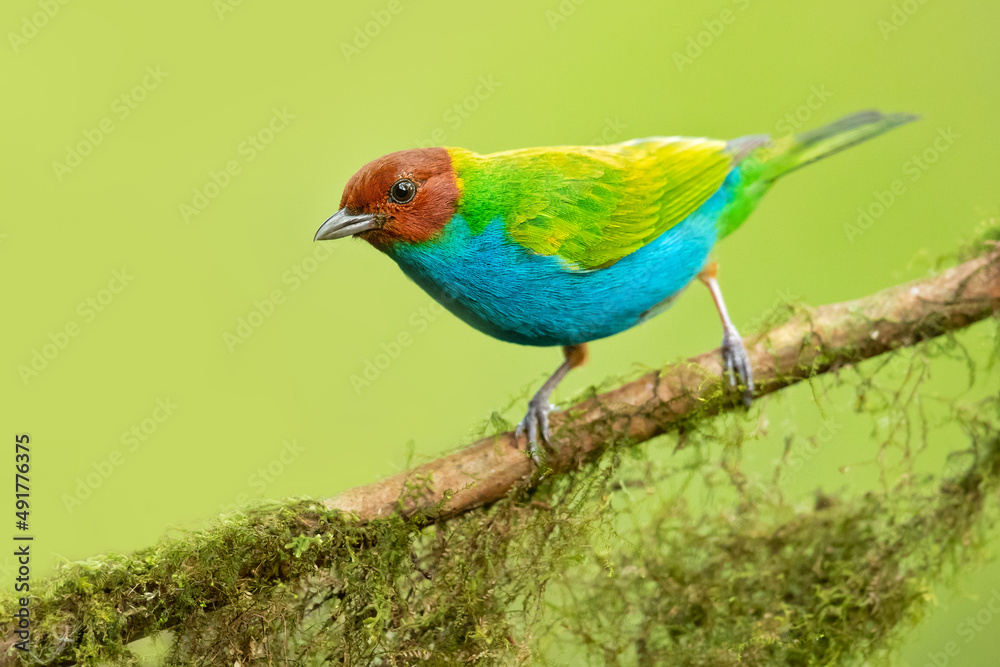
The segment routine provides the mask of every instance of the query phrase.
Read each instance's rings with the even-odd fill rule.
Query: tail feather
[[[916,115],[901,113],[884,114],[873,109],[852,114],[830,124],[789,138],[780,139],[761,149],[760,159],[763,164],[762,179],[772,180],[895,128],[918,119]]]
[[[739,180],[734,187],[732,200],[721,212],[718,223],[719,239],[734,231],[745,220],[775,179],[816,161],[879,135],[889,130],[917,119],[918,116],[903,113],[883,114],[877,111],[862,111],[843,118],[828,125],[794,136],[772,140],[766,135],[753,135],[733,140],[728,143],[728,149],[738,167]]]

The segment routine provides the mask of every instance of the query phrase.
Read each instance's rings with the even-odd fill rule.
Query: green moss
[[[1000,398],[940,403],[933,412],[922,386],[937,360],[959,359],[969,368],[969,381],[996,382],[964,348],[960,337],[947,337],[850,368],[812,384],[817,397],[838,384],[853,387],[856,411],[872,415],[878,443],[899,461],[895,475],[886,472],[881,490],[859,495],[820,495],[811,508],[792,504],[783,495],[782,472],[796,439],[791,438],[770,479],[759,480],[742,470],[741,443],[756,436],[739,417],[694,418],[684,423],[668,468],[655,465],[652,447],[612,447],[595,461],[529,489],[525,483],[496,504],[446,522],[435,522],[435,511],[410,512],[428,480],[414,479],[399,501],[405,516],[364,523],[309,499],[264,505],[224,518],[207,530],[177,534],[132,555],[112,554],[68,565],[37,589],[35,634],[40,661],[130,664],[129,641],[165,630],[171,635],[168,664],[408,665],[541,663],[561,651],[580,664],[723,666],[856,664],[872,658],[881,661],[927,606],[929,587],[957,567],[976,560],[997,510],[992,500],[1000,483]],[[914,463],[925,449],[933,421],[961,426],[964,437],[942,476],[917,474]],[[3,614],[12,612],[13,599],[3,597]]]
[[[929,596],[929,587],[950,562],[974,559],[978,553],[977,524],[985,495],[996,488],[1000,451],[1000,435],[994,429],[990,440],[979,443],[979,464],[938,485],[900,486],[885,494],[868,494],[855,498],[820,496],[812,510],[793,512],[766,488],[757,487],[727,512],[701,513],[675,498],[662,503],[632,536],[635,541],[605,553],[600,569],[596,562],[571,576],[574,594],[559,609],[567,634],[589,646],[593,664],[707,666],[856,664],[890,651],[900,630],[918,620]]]

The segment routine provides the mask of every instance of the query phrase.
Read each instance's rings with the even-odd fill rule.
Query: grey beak
[[[323,223],[314,236],[314,241],[338,239],[353,235],[363,231],[375,228],[378,224],[378,216],[369,214],[351,214],[342,208]]]

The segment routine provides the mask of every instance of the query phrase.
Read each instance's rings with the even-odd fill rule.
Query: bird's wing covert
[[[577,269],[591,270],[606,267],[645,245],[695,211],[721,186],[735,161],[725,141],[681,138],[652,138],[603,147],[572,147],[529,149],[482,156],[470,185],[479,196],[463,197],[470,222],[502,216],[512,240],[542,255],[557,255]]]

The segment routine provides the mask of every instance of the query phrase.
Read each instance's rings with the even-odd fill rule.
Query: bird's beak
[[[354,235],[363,231],[372,229],[378,226],[378,216],[371,214],[350,214],[345,209],[341,209],[325,221],[315,234],[313,241],[338,239]]]

